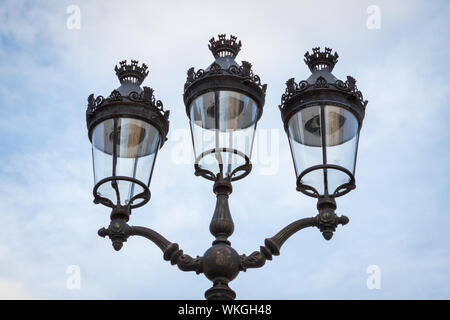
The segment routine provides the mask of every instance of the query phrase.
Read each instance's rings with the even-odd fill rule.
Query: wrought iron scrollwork
[[[102,105],[105,100],[106,99],[102,96],[97,96],[97,98],[94,97],[94,94],[90,94],[88,98],[88,102],[87,113],[93,113],[96,109]]]
[[[152,88],[144,86],[141,93],[136,92],[132,92],[127,96],[122,96],[118,90],[113,90],[110,95],[106,99],[102,96],[94,97],[94,94],[91,94],[88,98],[87,116],[91,115],[98,109],[110,103],[123,102],[128,102],[141,103],[146,106],[154,108],[160,112],[166,120],[169,118],[170,110],[164,110],[163,104],[161,100],[156,100],[156,99],[153,93],[154,91]]]
[[[363,110],[363,113],[368,102],[364,99],[362,93],[357,88],[355,78],[348,76],[345,82],[341,80],[331,81],[330,80],[335,78],[333,76],[329,77],[326,74],[330,75],[339,57],[337,53],[332,54],[332,49],[326,47],[324,51],[320,51],[320,46],[313,49],[312,54],[306,52],[304,61],[308,66],[313,74],[319,73],[313,79],[314,83],[310,83],[305,80],[301,81],[297,84],[294,78],[289,79],[286,83],[286,89],[281,98],[280,110],[284,111],[287,103],[292,99],[299,100],[303,99],[303,93],[315,90],[321,90],[328,91],[329,95],[332,91],[343,93],[348,93],[350,98],[355,98],[357,107]]]
[[[198,274],[202,273],[213,282],[213,286],[205,292],[205,298],[210,299],[235,299],[235,292],[227,285],[242,271],[246,271],[250,268],[259,268],[265,265],[266,260],[272,260],[272,257],[280,255],[280,250],[283,244],[293,235],[303,229],[310,227],[317,227],[322,233],[326,240],[330,240],[334,232],[339,224],[344,225],[350,221],[346,216],[338,217],[335,212],[336,204],[333,197],[325,197],[319,198],[317,206],[319,212],[317,216],[298,220],[288,225],[272,237],[265,240],[259,251],[255,251],[248,256],[244,254],[240,255],[232,248],[228,239],[233,232],[234,226],[228,204],[228,197],[232,192],[231,181],[224,179],[216,179],[213,190],[217,197],[216,208],[210,226],[210,232],[216,238],[209,249],[201,256],[194,258],[184,253],[179,247],[177,243],[172,243],[154,230],[144,227],[127,225],[129,211],[123,212],[122,208],[114,208],[111,217],[111,222],[108,228],[102,228],[97,233],[102,237],[109,236],[115,250],[120,250],[130,236],[141,236],[150,240],[162,250],[164,260],[168,261],[173,265],[177,265],[181,271],[193,271]]]
[[[272,260],[273,255],[278,256],[280,253],[281,246],[294,234],[303,229],[309,227],[318,227],[326,240],[330,240],[336,228],[339,224],[344,225],[348,223],[349,219],[344,216],[338,217],[334,212],[335,207],[331,206],[325,206],[319,210],[319,214],[315,217],[300,219],[290,224],[284,228],[273,237],[265,239],[265,245],[260,247],[260,251],[255,251],[248,256],[244,255],[241,255],[240,270],[245,272],[249,268],[259,268],[263,266],[267,260]]]
[[[248,268],[259,268],[263,266],[267,260],[271,260],[271,254],[269,259],[269,256],[265,256],[262,251],[263,251],[261,248],[261,251],[256,251],[247,256],[245,254],[241,255],[240,270],[245,272]]]
[[[208,71],[199,68],[196,73],[193,66],[187,72],[187,79],[184,87],[186,91],[186,89],[195,82],[203,78],[220,74],[223,75],[233,75],[242,78],[242,81],[247,81],[255,84],[265,93],[267,88],[267,84],[261,84],[261,80],[259,76],[254,74],[251,69],[252,65],[248,62],[242,60],[242,66],[239,67],[235,65],[233,65],[226,69],[222,68],[218,63],[213,63]]]
[[[314,85],[315,88],[328,88],[329,86],[327,80],[323,77],[319,77],[316,81]]]
[[[164,260],[169,261],[173,265],[177,265],[180,270],[185,271],[194,271],[198,274],[202,273],[202,261],[200,257],[195,258],[183,253],[183,252],[176,243],[172,243],[155,231],[146,227],[134,226],[129,226],[124,219],[112,219],[108,228],[102,228],[98,231],[98,235],[102,237],[108,236],[111,240],[113,246],[116,251],[119,251],[130,236],[141,236],[150,240],[162,250]]]
[[[287,101],[309,89],[313,88],[320,89],[327,89],[336,90],[349,93],[357,99],[361,104],[365,108],[368,102],[367,100],[364,100],[362,93],[358,89],[356,85],[356,79],[350,76],[347,76],[347,81],[338,80],[333,83],[328,82],[325,78],[320,76],[315,83],[309,83],[305,80],[303,80],[298,83],[296,83],[294,78],[289,79],[286,83],[286,87],[285,92],[281,97],[281,103],[278,108],[282,111]]]
[[[117,101],[122,101],[122,96],[118,90],[113,90],[108,98],[109,103],[110,102]]]

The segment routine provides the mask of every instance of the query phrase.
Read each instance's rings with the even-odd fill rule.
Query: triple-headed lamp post
[[[156,157],[166,138],[169,127],[169,111],[164,111],[162,102],[155,99],[152,88],[140,86],[148,73],[146,64],[140,65],[133,59],[129,65],[123,60],[115,70],[122,85],[107,98],[88,96],[87,125],[92,147],[95,185],[93,191],[95,202],[112,208],[110,226],[99,230],[99,236],[111,238],[115,250],[119,250],[129,236],[138,235],[151,240],[163,251],[163,258],[183,271],[194,271],[198,274],[203,273],[214,285],[204,293],[207,299],[234,299],[237,294],[227,286],[241,271],[262,266],[275,255],[279,255],[281,246],[293,234],[306,227],[318,227],[328,241],[339,224],[345,225],[349,220],[346,216],[337,217],[335,198],[355,188],[355,166],[359,134],[366,104],[352,77],[347,77],[347,81],[338,80],[331,72],[339,56],[327,48],[322,53],[318,47],[305,54],[305,61],[313,74],[308,79],[297,83],[292,79],[288,80],[286,91],[282,96],[280,108],[285,130],[288,136],[295,167],[298,191],[318,199],[318,216],[296,220],[271,238],[265,239],[264,246],[248,256],[237,254],[228,239],[235,230],[227,199],[232,192],[231,182],[246,177],[252,169],[250,161],[256,125],[262,114],[267,86],[253,73],[251,63],[243,61],[240,66],[235,60],[242,43],[232,36],[219,35],[218,39],[211,38],[209,48],[216,59],[208,68],[199,70],[189,69],[184,90],[184,101],[190,122],[195,158],[195,174],[214,182],[213,188],[217,201],[209,231],[216,238],[202,257],[193,258],[182,251],[176,243],[172,243],[155,231],[148,228],[128,225],[131,210],[147,203],[150,198],[149,186]]]

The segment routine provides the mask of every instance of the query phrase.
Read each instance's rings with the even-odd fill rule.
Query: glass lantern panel
[[[224,177],[230,176],[233,170],[246,163],[245,157],[251,158],[254,135],[257,120],[258,110],[256,102],[250,98],[240,93],[231,91],[218,91],[205,93],[194,100],[190,107],[190,123],[195,156],[200,167],[216,174],[222,170]]]
[[[301,110],[291,117],[288,124],[289,134],[289,139],[295,166],[297,177],[306,170],[314,166],[327,165],[335,165],[347,169],[350,173],[354,174],[359,133],[359,126],[356,117],[349,111],[344,108],[330,105],[324,106],[315,105]],[[338,187],[350,181],[350,176],[341,170],[333,168],[327,168],[323,169],[318,169],[309,172],[302,177],[301,182],[314,188],[322,195],[327,194],[333,194]]]
[[[95,127],[92,138],[92,147],[94,167],[94,179],[96,184],[103,179],[115,176],[122,176],[138,180],[148,186],[150,182],[155,159],[161,142],[161,137],[158,130],[154,127],[146,122],[137,119],[127,118],[107,119]],[[98,191],[101,196],[110,199],[114,203],[124,205],[128,205],[132,197],[144,191],[140,185],[130,181],[120,180],[116,180],[120,198],[120,202],[117,198],[116,190],[111,182],[107,182],[101,185]]]
[[[355,170],[356,156],[359,133],[359,125],[355,116],[349,111],[341,107],[327,105],[324,108],[324,117],[326,125],[326,158],[327,164],[333,164],[344,168],[354,174]],[[328,169],[327,179],[329,193],[332,194],[340,185],[350,182],[350,177],[345,173],[335,169]]]
[[[297,177],[305,170],[314,166],[323,164],[322,137],[321,106],[311,106],[300,111],[291,117],[288,124],[289,138],[290,145]],[[301,182],[316,189],[322,195],[324,191],[324,169],[319,169],[310,172],[303,176]]]

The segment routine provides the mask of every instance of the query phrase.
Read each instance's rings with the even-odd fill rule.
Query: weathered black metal
[[[230,180],[219,179],[214,183],[213,190],[217,197],[216,207],[214,213],[210,226],[210,232],[216,238],[213,242],[211,247],[205,252],[202,259],[203,263],[203,270],[206,277],[213,282],[213,286],[205,292],[205,297],[209,300],[230,300],[234,299],[236,295],[234,291],[228,287],[228,283],[234,279],[238,275],[240,258],[238,253],[231,247],[231,243],[228,239],[232,234],[234,230],[234,225],[228,203],[228,198],[232,191],[232,186]]]
[[[96,99],[92,93],[88,98],[88,106],[86,112],[86,119],[89,138],[92,142],[92,134],[96,125],[105,120],[112,118],[128,117],[138,119],[149,123],[159,130],[164,144],[169,128],[169,115],[170,111],[164,109],[161,101],[155,99],[152,88],[148,87],[139,88],[139,86],[148,74],[147,67],[144,63],[142,67],[138,66],[138,61],[132,60],[132,65],[127,65],[126,60],[120,62],[120,68],[116,66],[115,70],[123,89],[118,88],[112,91],[109,97],[97,96]],[[133,83],[134,86],[128,85]],[[119,89],[124,93],[120,92]]]
[[[319,197],[317,205],[317,208],[319,212],[317,219],[318,220],[317,225],[326,240],[330,240],[331,239],[336,228],[338,224],[345,225],[349,222],[348,217],[344,216],[338,217],[335,213],[336,205],[334,197]]]
[[[202,268],[201,261],[199,257],[195,259],[183,253],[183,250],[180,250],[178,244],[172,243],[155,231],[146,227],[130,226],[127,223],[127,219],[121,218],[113,218],[108,228],[102,228],[98,231],[98,235],[102,237],[108,236],[111,240],[115,250],[118,251],[122,248],[124,241],[125,243],[130,236],[141,236],[146,238],[156,244],[162,251],[164,260],[170,261],[172,265],[177,265],[181,271],[194,271],[198,274],[202,273]]]
[[[284,228],[273,237],[265,239],[265,246],[261,246],[259,251],[254,252],[248,256],[244,255],[241,255],[241,263],[240,270],[245,271],[249,268],[258,268],[263,266],[266,260],[272,260],[272,255],[279,256],[281,247],[287,239],[297,232],[308,227],[318,227],[327,241],[331,239],[336,228],[339,224],[346,225],[350,220],[345,216],[338,217],[334,211],[337,207],[333,198],[319,198],[317,206],[319,213],[316,217],[306,218],[301,219],[294,222]]]
[[[241,179],[247,176],[251,171],[252,165],[248,156],[237,150],[228,148],[214,148],[200,154],[195,160],[194,166],[195,170],[194,174],[197,176],[201,176],[211,181],[216,181],[220,178],[220,174],[215,174],[209,170],[203,169],[200,167],[198,163],[203,156],[209,153],[222,152],[227,152],[236,154],[241,156],[245,160],[245,164],[242,165],[233,170],[230,176],[232,177],[229,181],[236,181]]]
[[[101,185],[109,182],[113,185],[118,195],[118,191],[117,182],[120,181],[126,181],[135,183],[143,188],[143,192],[136,195],[130,199],[130,203],[133,203],[136,199],[141,199],[141,201],[130,206],[129,209],[134,209],[140,207],[144,205],[149,201],[151,197],[151,193],[147,185],[139,180],[132,178],[124,176],[113,176],[103,179],[96,183],[93,189],[94,203],[98,204],[100,203],[108,207],[113,208],[120,207],[120,203],[118,204],[113,203],[112,201],[106,198],[101,196],[98,191]]]
[[[356,188],[354,175],[346,169],[340,166],[329,164],[324,165],[317,165],[306,169],[298,176],[297,181],[297,190],[309,196],[316,197],[320,197],[319,192],[313,187],[301,183],[301,179],[308,173],[315,170],[320,170],[324,168],[330,168],[338,170],[343,172],[350,177],[350,181],[342,185],[337,189],[335,191],[332,196],[335,197],[341,196],[347,193]]]
[[[324,52],[321,52],[319,47],[313,49],[313,54],[305,53],[305,62],[311,70],[312,74],[308,79],[296,83],[294,78],[289,79],[286,83],[286,89],[281,98],[281,103],[279,107],[286,132],[288,132],[288,122],[292,115],[305,108],[312,105],[321,105],[332,104],[347,109],[355,115],[359,122],[361,128],[362,122],[364,118],[365,108],[368,102],[364,100],[361,92],[357,88],[355,79],[351,76],[347,76],[347,81],[338,80],[331,72],[337,62],[338,54],[331,55],[331,49],[326,47]]]
[[[214,184],[213,190],[217,197],[217,201],[216,206],[212,220],[210,224],[210,232],[216,239],[213,243],[213,245],[221,243],[225,244],[230,245],[230,243],[227,239],[231,236],[234,231],[234,225],[228,204],[228,198],[232,191],[232,187],[231,183],[227,180],[217,180]]]
[[[278,256],[282,245],[295,233],[307,227],[318,227],[326,240],[330,240],[338,224],[345,225],[350,221],[346,216],[338,217],[334,211],[337,207],[333,198],[319,198],[317,206],[319,213],[316,217],[304,218],[291,223],[271,238],[265,239],[264,244],[261,248],[248,256],[238,254],[228,239],[234,231],[234,226],[228,204],[228,197],[232,190],[231,182],[224,180],[218,180],[214,185],[213,189],[217,197],[216,208],[210,226],[211,234],[216,238],[209,249],[200,257],[193,258],[182,251],[176,243],[172,243],[155,231],[149,228],[127,225],[128,217],[122,208],[113,209],[111,216],[111,222],[108,228],[101,228],[97,233],[102,237],[109,236],[116,251],[120,250],[130,236],[142,236],[156,244],[163,252],[163,256],[166,261],[170,261],[172,265],[177,265],[181,271],[194,271],[198,274],[202,273],[213,283],[212,287],[205,292],[205,298],[209,300],[232,300],[236,298],[236,294],[228,285],[242,271],[246,272],[248,268],[258,268],[263,266],[267,260],[272,260],[272,256]]]

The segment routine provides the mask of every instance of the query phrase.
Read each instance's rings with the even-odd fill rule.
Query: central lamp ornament
[[[251,156],[257,123],[262,115],[267,85],[253,72],[251,63],[244,61],[239,64],[234,60],[243,46],[234,35],[228,38],[222,33],[217,39],[212,38],[208,46],[215,59],[206,69],[189,68],[184,89],[184,102],[191,129],[195,159],[195,174],[213,182],[213,190],[217,200],[209,231],[214,237],[211,247],[201,256],[194,258],[184,253],[177,244],[169,241],[154,230],[144,227],[128,225],[131,210],[144,205],[150,200],[150,182],[157,153],[165,142],[169,127],[169,111],[164,110],[162,102],[154,98],[153,89],[141,85],[148,74],[148,67],[132,59],[130,65],[123,61],[115,69],[121,85],[106,98],[89,95],[86,115],[89,139],[92,143],[94,174],[94,202],[112,208],[110,226],[97,231],[100,236],[110,238],[115,250],[120,250],[130,236],[142,236],[154,242],[163,252],[163,258],[183,271],[202,273],[212,282],[212,287],[205,292],[206,299],[235,299],[236,294],[228,285],[242,271],[263,266],[265,262],[280,254],[280,248],[289,237],[307,227],[317,227],[328,241],[338,225],[345,225],[349,220],[344,216],[338,217],[335,212],[336,206],[335,198],[341,196],[355,188],[355,169],[358,140],[367,102],[357,88],[355,79],[349,76],[344,83],[331,73],[339,57],[328,48],[322,52],[318,47],[305,54],[305,61],[312,73],[309,78],[298,83],[292,78],[286,82],[287,88],[281,99],[280,111],[291,149],[296,174],[297,190],[307,195],[318,199],[316,216],[295,221],[270,238],[265,239],[263,247],[247,256],[233,249],[228,239],[235,230],[227,199],[232,192],[232,182],[244,178],[252,171]]]

